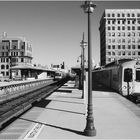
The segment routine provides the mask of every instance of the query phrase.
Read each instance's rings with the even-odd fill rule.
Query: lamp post
[[[81,73],[82,69],[82,54],[79,56],[78,55],[77,62],[79,62],[79,58],[81,59],[80,66],[81,68],[80,69],[79,82],[79,89],[82,89],[82,71]]]
[[[12,72],[11,68],[12,64],[12,57],[10,51],[10,47],[9,45],[8,51],[9,63],[9,78],[11,81],[12,77]]]
[[[86,121],[87,119],[86,127],[84,131],[85,135],[88,136],[94,136],[96,135],[96,131],[94,125],[93,111],[92,100],[92,57],[91,42],[91,32],[90,25],[91,27],[90,23],[91,24],[90,18],[91,12],[92,14],[94,10],[96,6],[97,5],[94,5],[92,1],[85,1],[85,2],[82,6],[81,4],[81,8],[83,8],[85,13],[89,14],[88,15],[88,99],[87,116]]]
[[[87,44],[88,43],[84,41],[84,32],[83,34],[83,38],[81,42],[81,48],[82,50],[81,55],[82,59],[81,57],[82,63],[82,98],[81,96],[82,100],[84,97],[84,93],[85,85],[84,87],[85,77],[85,47]]]

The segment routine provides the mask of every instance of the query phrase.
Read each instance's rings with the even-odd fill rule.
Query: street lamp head
[[[81,4],[81,8],[83,8],[84,12],[87,13],[93,13],[94,10],[96,6],[97,5],[93,4],[93,1],[88,0],[86,1],[85,2],[82,6]]]
[[[83,39],[80,46],[83,48],[85,48],[87,46],[87,42],[84,42]]]

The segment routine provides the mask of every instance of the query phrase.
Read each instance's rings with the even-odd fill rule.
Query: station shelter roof
[[[14,70],[32,70],[46,72],[55,72],[57,71],[53,69],[49,69],[35,66],[27,65],[19,65],[15,66],[12,66],[11,69]]]

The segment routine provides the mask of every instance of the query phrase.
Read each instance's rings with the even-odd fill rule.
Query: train
[[[139,60],[131,59],[121,59],[116,61],[115,61],[104,66],[103,68],[99,69],[93,71],[93,76],[97,82],[98,82],[112,89],[113,89],[122,95],[126,97],[133,97],[134,100],[138,100],[137,99],[140,95],[140,62]]]
[[[59,70],[55,72],[54,76],[54,80],[57,81],[58,81],[65,78],[69,78],[70,77],[70,73],[65,71]]]

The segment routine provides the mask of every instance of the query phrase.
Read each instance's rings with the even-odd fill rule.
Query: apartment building
[[[100,33],[100,58],[101,64],[102,66],[111,62],[115,60],[124,59],[139,59],[140,57],[140,9],[106,9],[104,12],[102,17],[100,21],[100,25],[99,29]]]
[[[0,38],[0,72],[5,78],[9,78],[10,74],[14,75],[19,76],[21,75],[21,71],[19,70],[14,70],[10,73],[10,68],[17,65],[32,65],[32,48],[28,41],[22,38],[9,38],[6,36],[2,36],[4,37]]]

